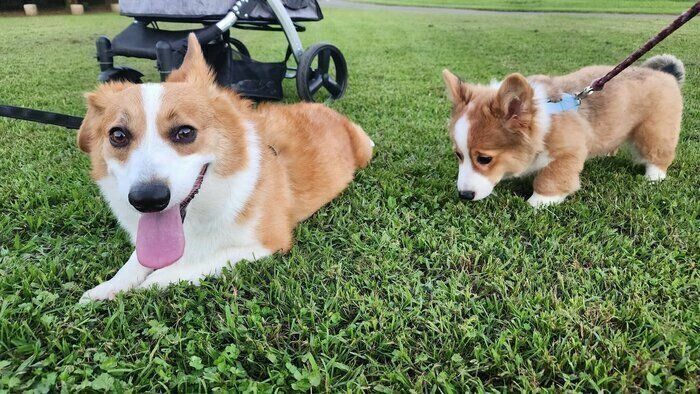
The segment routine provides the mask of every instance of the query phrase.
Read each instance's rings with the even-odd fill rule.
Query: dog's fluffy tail
[[[642,67],[650,68],[670,74],[675,77],[679,85],[682,85],[685,79],[685,67],[681,60],[670,54],[664,54],[662,55],[654,56],[643,63]]]
[[[359,168],[363,168],[367,166],[372,157],[373,151],[375,144],[359,125],[351,122],[351,127],[349,133],[350,138],[356,163]]]

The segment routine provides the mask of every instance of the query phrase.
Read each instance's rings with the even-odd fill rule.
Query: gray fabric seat
[[[220,20],[231,8],[236,0],[119,0],[121,15],[142,19],[172,21],[209,22]],[[293,21],[317,21],[323,18],[321,10],[316,0],[282,0],[288,13]],[[239,21],[243,22],[251,21],[276,23],[277,19],[265,0],[249,0],[257,4],[248,17]]]
[[[236,0],[135,0],[119,0],[121,14],[134,17],[143,16],[159,16],[170,17],[201,18],[225,15],[231,8]]]

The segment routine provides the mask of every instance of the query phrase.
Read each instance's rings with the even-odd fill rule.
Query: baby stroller
[[[306,29],[297,22],[320,21],[324,17],[316,0],[119,0],[121,15],[134,18],[134,22],[110,41],[105,35],[97,39],[97,57],[101,71],[99,81],[103,82],[121,80],[140,83],[143,74],[131,68],[114,65],[114,56],[154,59],[162,81],[175,69],[181,65],[187,49],[187,37],[190,32],[195,32],[206,59],[214,71],[219,84],[230,87],[243,96],[258,100],[278,100],[283,98],[282,83],[284,78],[295,79],[299,97],[306,101],[315,101],[341,98],[347,87],[347,64],[341,51],[331,44],[321,43],[304,48],[298,34]],[[248,49],[242,42],[231,36],[231,27],[242,29],[272,31],[283,31],[289,43],[284,61],[275,63],[263,63],[251,59]],[[159,28],[158,22],[202,23],[202,28],[191,30],[165,30]],[[289,65],[290,56],[297,65]]]

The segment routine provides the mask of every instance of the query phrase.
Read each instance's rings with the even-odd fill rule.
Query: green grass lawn
[[[634,13],[653,14],[673,14],[680,13],[688,9],[693,5],[695,1],[679,0],[617,0],[613,1],[607,0],[351,0],[362,2],[381,4],[429,7],[439,7],[473,9],[480,10],[558,12]]]
[[[88,176],[89,161],[75,146],[74,131],[0,119],[0,391],[50,390],[203,391],[221,387],[256,390],[375,391],[455,392],[485,390],[695,390],[700,383],[700,272],[700,80],[699,23],[690,23],[659,46],[655,53],[673,53],[686,62],[685,116],[677,158],[664,184],[647,184],[642,168],[631,165],[628,152],[588,162],[582,176],[582,190],[563,205],[534,212],[525,201],[531,191],[531,180],[501,182],[492,197],[477,203],[464,203],[455,196],[456,167],[446,128],[449,111],[440,74],[444,66],[471,80],[484,82],[512,71],[528,73],[562,73],[588,64],[617,62],[667,23],[668,17],[635,19],[547,15],[429,15],[325,9],[326,21],[311,25],[302,38],[307,45],[321,40],[336,43],[347,55],[351,76],[348,95],[332,106],[362,125],[377,143],[376,158],[343,195],[298,227],[291,254],[238,265],[220,278],[205,281],[201,287],[181,286],[122,295],[112,302],[75,305],[83,291],[111,277],[130,255],[132,247]],[[101,34],[113,35],[130,22],[125,18],[106,14],[75,17],[0,18],[0,102],[82,115],[82,92],[94,88],[97,69],[92,42]],[[286,42],[281,33],[241,33],[256,58],[282,59]],[[153,62],[132,62],[152,76]],[[294,100],[293,82],[288,84],[289,101]]]

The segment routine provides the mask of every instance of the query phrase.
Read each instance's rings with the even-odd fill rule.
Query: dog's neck
[[[533,82],[531,85],[534,91],[534,98],[533,103],[536,111],[535,118],[535,128],[530,138],[530,143],[532,146],[532,156],[528,165],[522,172],[512,175],[515,177],[522,177],[530,175],[535,172],[538,171],[549,163],[550,158],[545,145],[545,137],[549,134],[551,127],[551,118],[552,114],[547,110],[547,104],[549,98],[546,92],[546,88],[540,83]]]
[[[190,205],[185,223],[186,226],[210,228],[217,226],[223,221],[234,221],[241,216],[253,196],[260,177],[261,167],[262,143],[253,122],[246,122],[246,141],[248,162],[244,168],[228,176],[220,176],[213,171],[205,179],[199,194]]]

